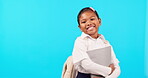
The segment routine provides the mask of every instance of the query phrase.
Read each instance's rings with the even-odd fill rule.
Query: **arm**
[[[97,64],[93,62],[88,58],[81,61],[81,66],[87,71],[92,74],[96,74],[105,76],[105,77],[109,75],[110,74],[112,69],[109,67],[108,67],[101,65]]]
[[[112,59],[112,64],[108,67],[111,67],[113,69],[110,75],[105,78],[117,78],[120,74],[121,71],[120,68],[118,59],[117,59],[113,49],[111,46],[111,50],[112,56],[111,55]],[[103,35],[101,37],[105,44],[110,45],[110,43],[106,40],[105,39]]]
[[[88,58],[83,60],[78,64],[74,64],[76,70],[80,71],[78,72],[87,73],[96,74],[105,76],[105,77],[109,75],[111,73],[111,69],[112,68],[101,65],[97,64],[93,62],[89,59]]]
[[[121,70],[120,72],[120,67],[119,66],[115,66],[115,70],[113,71],[111,75],[110,75],[105,78],[117,78],[120,74]]]
[[[120,74],[121,72],[118,59],[117,59],[113,50],[113,47],[112,49],[112,62],[114,66],[115,70],[111,73],[113,74],[111,74],[107,77],[105,78],[117,78]]]
[[[104,76],[108,76],[111,72],[111,68],[109,67],[103,66],[95,63],[91,61],[89,57],[86,52],[87,51],[87,47],[85,43],[87,43],[82,41],[82,40],[77,39],[74,46],[73,53],[73,57],[75,69],[79,71],[80,72],[84,73],[99,74]]]

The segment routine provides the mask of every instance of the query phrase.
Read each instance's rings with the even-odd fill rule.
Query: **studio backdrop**
[[[104,35],[107,40],[112,44],[117,57],[119,59],[120,63],[121,70],[121,74],[118,78],[146,78],[146,72],[148,69],[147,65],[148,65],[147,59],[148,51],[148,45],[145,43],[148,43],[148,14],[148,0],[0,0],[0,78],[61,78],[62,71],[64,62],[66,61],[67,57],[72,55],[73,46],[76,38],[81,35],[81,31],[78,27],[77,20],[77,15],[80,10],[85,7],[92,7],[97,10],[99,15],[102,20],[102,24],[99,29],[99,33]]]

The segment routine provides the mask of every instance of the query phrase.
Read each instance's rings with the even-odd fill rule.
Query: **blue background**
[[[102,19],[102,25],[99,30],[99,33],[103,34],[106,38],[113,45],[117,58],[120,60],[121,74],[119,78],[146,78],[146,71],[148,63],[145,63],[148,61],[146,57],[148,53],[148,49],[146,49],[148,46],[148,23],[146,23],[146,19],[148,21],[148,6],[148,0],[121,0],[123,1],[117,0],[0,0],[0,78],[60,78],[63,66],[64,63],[68,56],[70,56],[72,52],[74,43],[76,37],[80,36],[81,32],[77,26],[77,22],[76,18],[78,13],[81,9],[85,7],[90,6],[97,10],[99,14]]]

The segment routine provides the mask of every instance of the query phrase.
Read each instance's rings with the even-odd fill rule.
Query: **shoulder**
[[[87,39],[84,38],[80,36],[81,37],[77,37],[74,43],[75,46],[86,46],[87,44]]]
[[[105,40],[105,38],[103,34],[99,34],[99,37],[104,40]]]
[[[101,36],[99,36],[102,41],[106,44],[110,44],[108,40],[105,39],[104,35],[100,34],[99,35]]]
[[[85,43],[87,39],[88,38],[82,38],[84,37],[80,36],[76,38],[75,43]]]

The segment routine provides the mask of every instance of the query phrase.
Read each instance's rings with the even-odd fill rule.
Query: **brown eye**
[[[86,21],[82,21],[81,23],[86,23]]]
[[[90,20],[92,21],[96,19],[92,18]]]

